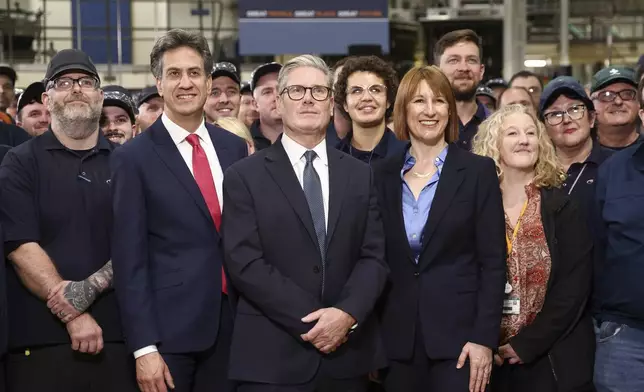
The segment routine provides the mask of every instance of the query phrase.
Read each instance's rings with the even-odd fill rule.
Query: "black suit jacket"
[[[230,167],[225,175],[224,188],[223,240],[227,267],[239,295],[231,349],[230,377],[235,380],[265,383],[302,383],[311,380],[322,363],[327,374],[337,378],[347,378],[365,374],[386,364],[376,318],[371,312],[384,287],[388,272],[384,259],[384,235],[369,166],[338,151],[327,143],[330,190],[326,264],[323,268],[312,219],[304,193],[282,144],[279,140],[268,148]],[[304,342],[300,337],[314,326],[300,321],[307,314],[324,307],[336,307],[352,315],[358,321],[358,327],[345,344],[328,356],[321,354],[309,343]]]
[[[506,278],[504,213],[498,179],[492,159],[474,155],[451,144],[449,148],[429,215],[422,234],[422,250],[417,264],[407,241],[402,212],[402,185],[401,172],[406,151],[374,165],[378,196],[386,234],[387,261],[391,270],[390,280],[380,308],[383,338],[389,359],[409,360],[413,352],[416,326],[421,325],[427,355],[434,359],[456,359],[467,341],[493,348],[497,347],[501,320],[503,295]]]
[[[148,130],[114,151],[111,161],[114,214],[112,256],[114,271],[115,287],[128,348],[133,351],[156,343],[161,353],[184,353],[205,350],[213,345],[218,334],[221,293],[221,272],[223,258],[220,238],[197,183],[168,132],[160,117]],[[242,139],[220,128],[207,124],[208,131],[223,170],[248,154],[246,144]]]

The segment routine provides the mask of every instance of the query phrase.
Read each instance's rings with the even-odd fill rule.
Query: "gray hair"
[[[213,67],[213,60],[208,43],[204,36],[198,32],[192,32],[181,29],[172,29],[157,39],[150,54],[150,68],[152,73],[156,79],[161,79],[163,71],[163,56],[165,52],[182,47],[186,47],[194,49],[202,57],[204,65],[204,72],[209,73]]]
[[[319,57],[311,55],[302,55],[292,59],[285,64],[280,71],[278,77],[278,94],[286,88],[288,76],[293,69],[304,67],[309,67],[317,69],[323,72],[326,78],[326,87],[331,88],[333,87],[333,73],[325,62]]]

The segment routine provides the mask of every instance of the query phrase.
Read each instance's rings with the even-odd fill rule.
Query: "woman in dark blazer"
[[[386,233],[387,261],[391,270],[389,284],[382,299],[380,314],[383,336],[390,366],[382,375],[385,390],[392,392],[449,392],[484,391],[492,368],[492,350],[497,347],[505,278],[505,247],[501,196],[493,161],[461,149],[454,144],[458,133],[458,118],[455,100],[448,79],[436,66],[410,69],[401,82],[394,108],[395,131],[400,139],[410,141],[402,153],[375,164],[374,169],[382,217]]]
[[[491,389],[495,392],[569,392],[594,391],[592,383],[595,340],[590,316],[586,310],[592,282],[592,242],[578,206],[559,188],[563,181],[563,170],[544,126],[522,105],[511,105],[501,109],[481,124],[474,140],[474,151],[495,161],[499,175],[506,221],[508,283],[506,287],[499,349],[495,359],[497,365],[492,376]]]

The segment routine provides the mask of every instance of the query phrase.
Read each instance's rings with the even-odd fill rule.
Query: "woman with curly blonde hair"
[[[507,252],[507,279],[501,326],[500,346],[495,357],[496,367],[492,376],[491,391],[592,391],[594,339],[591,318],[585,310],[590,293],[592,274],[592,242],[577,206],[559,188],[565,177],[545,128],[530,111],[520,105],[509,105],[499,110],[481,124],[473,144],[474,153],[493,158],[497,168],[505,213]]]

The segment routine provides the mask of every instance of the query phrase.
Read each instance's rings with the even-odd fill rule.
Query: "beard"
[[[81,96],[76,96],[76,100],[82,100],[87,105],[69,104],[63,101],[51,99],[48,106],[52,118],[52,122],[56,122],[61,127],[60,131],[64,133],[72,139],[79,140],[85,139],[90,136],[98,129],[102,110],[102,98],[99,96],[95,99],[88,98],[81,94]]]
[[[469,102],[473,100],[474,100],[476,94],[477,88],[476,84],[473,84],[473,86],[469,88],[460,89],[453,86],[454,87],[452,87],[455,98],[456,101],[461,102]]]

